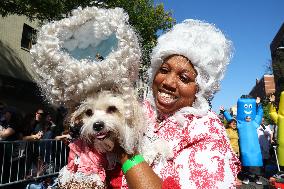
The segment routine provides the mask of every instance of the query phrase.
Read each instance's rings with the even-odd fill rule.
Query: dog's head
[[[136,144],[140,136],[140,130],[142,126],[142,117],[140,111],[136,111],[140,108],[137,101],[136,103],[135,99],[132,104],[133,112],[133,117],[128,119],[124,116],[127,109],[124,99],[123,100],[124,95],[120,94],[115,94],[109,91],[101,91],[96,96],[87,98],[71,116],[71,125],[76,125],[79,121],[82,125],[80,133],[80,137],[87,141],[97,149],[97,151],[102,152],[112,151],[116,141],[125,149],[127,153],[133,153]]]

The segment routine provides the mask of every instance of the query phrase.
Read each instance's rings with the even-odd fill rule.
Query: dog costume
[[[278,111],[276,111],[276,107],[271,102],[270,105],[270,111],[269,113],[272,120],[276,123],[278,127],[277,133],[277,143],[279,144],[277,147],[277,153],[279,164],[280,166],[284,166],[284,92],[281,92],[280,98]]]
[[[72,12],[72,16],[46,24],[39,30],[37,42],[30,51],[34,61],[33,64],[36,74],[35,80],[41,88],[43,94],[49,102],[55,105],[63,105],[70,110],[74,110],[80,103],[88,101],[87,98],[96,94],[105,89],[110,89],[118,93],[123,94],[123,115],[128,121],[132,119],[133,113],[132,109],[133,105],[133,85],[137,78],[140,59],[141,54],[137,36],[128,23],[128,16],[121,8],[105,9],[94,7],[88,7],[83,9],[79,8]],[[75,140],[69,145],[70,149],[68,164],[60,171],[59,178],[59,183],[61,188],[103,188],[107,187],[105,183],[105,168],[114,168],[114,158],[108,157],[100,153],[87,143],[86,140],[80,138]]]
[[[239,136],[241,154],[242,164],[244,166],[253,166],[259,167],[263,166],[262,157],[259,141],[257,133],[257,129],[261,122],[263,115],[263,110],[261,104],[257,105],[255,99],[251,98],[239,98],[237,104],[237,125]],[[226,111],[224,113],[226,120],[230,120],[234,118]],[[244,119],[248,116],[252,119],[249,123]]]

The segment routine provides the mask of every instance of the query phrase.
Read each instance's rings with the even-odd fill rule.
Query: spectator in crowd
[[[237,123],[235,119],[231,119],[233,120],[228,121],[226,128],[226,131],[232,147],[234,152],[235,152],[238,157],[240,156],[239,147],[239,138],[237,129],[236,125]]]
[[[35,112],[35,116],[32,125],[33,123],[34,132],[44,131],[43,130],[43,129],[45,125],[45,120],[46,122],[45,117],[46,115],[43,109],[41,108],[40,108]]]
[[[25,116],[23,124],[24,124],[24,128],[23,132],[22,139],[28,141],[38,141],[44,138],[44,133],[43,129],[45,125],[45,114],[43,109],[39,107],[35,113],[36,114],[28,114]],[[43,167],[44,160],[43,162],[43,156],[42,154],[44,150],[44,145],[42,149],[40,142],[31,142],[33,143],[28,143],[28,145],[26,148],[28,157],[27,160],[27,175],[31,175],[35,174],[38,175],[42,174],[44,170],[40,169]],[[30,154],[34,154],[31,157]]]
[[[34,115],[30,113],[31,114],[26,114],[26,115],[23,120],[23,125],[21,135],[21,139],[23,140],[32,141],[39,140],[42,138],[43,134],[43,131],[35,132],[35,126],[34,121],[35,123],[34,116]]]
[[[2,112],[4,112],[2,120],[0,123],[1,127],[2,125],[2,130],[0,130],[0,138],[2,138],[2,140],[11,141],[17,140],[19,136],[17,132],[18,128],[18,124],[19,120],[16,109],[12,107],[8,107]]]
[[[266,119],[262,118],[262,122],[258,128],[257,130],[259,141],[260,144],[263,161],[263,169],[265,172],[265,168],[268,163],[268,162],[270,158],[270,146],[272,142],[273,134],[273,133],[268,125],[265,124],[265,120]]]
[[[43,163],[50,164],[52,161],[52,155],[53,142],[48,139],[53,139],[54,139],[55,135],[54,131],[56,127],[56,126],[53,120],[51,113],[46,113],[45,118],[45,120],[43,124],[43,127],[41,128],[43,133],[43,138],[41,139],[47,139],[47,140],[40,141],[40,146],[41,152],[40,150],[40,155],[44,160],[45,162]]]
[[[55,122],[54,124],[53,118],[51,114],[52,113],[47,113],[45,117],[45,119],[42,130],[44,134],[43,137],[43,139],[53,139],[55,136],[55,132],[54,132],[56,127]]]
[[[0,165],[1,166],[3,171],[0,175],[3,175],[2,180],[3,184],[4,183],[8,182],[8,180],[15,181],[16,177],[19,172],[19,170],[17,166],[18,164],[20,147],[19,143],[1,143],[0,148],[0,158],[1,156]],[[0,130],[0,138],[5,141],[14,141],[19,139],[19,122],[20,118],[16,108],[12,107],[8,107],[3,111],[4,113],[3,118],[0,123],[1,127],[2,125],[2,130]]]
[[[227,135],[230,141],[231,146],[233,150],[239,158],[240,154],[239,147],[239,138],[237,128],[237,122],[235,118],[231,118],[233,119],[228,120],[226,125],[226,129]],[[225,111],[224,107],[222,105],[220,108],[220,113],[223,115]]]
[[[38,149],[38,143],[35,142],[38,141],[43,138],[43,132],[41,131],[35,132],[35,118],[34,114],[30,113],[29,113],[24,116],[20,133],[20,140],[27,141],[27,142],[22,143],[23,145],[25,157],[25,161],[24,165],[26,172],[24,173],[25,177],[28,177],[33,174],[32,172],[34,172],[35,175],[36,173],[36,169],[38,169],[34,167],[37,167],[39,154]]]

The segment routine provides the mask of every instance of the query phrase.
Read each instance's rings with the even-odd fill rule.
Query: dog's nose
[[[98,121],[93,124],[93,129],[96,131],[101,131],[104,127],[104,122],[102,121]]]

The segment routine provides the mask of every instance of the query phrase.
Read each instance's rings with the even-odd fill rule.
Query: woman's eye
[[[159,70],[160,73],[165,74],[169,72],[168,68],[164,67],[161,67]]]
[[[180,80],[184,83],[189,83],[190,82],[190,78],[189,77],[185,75],[181,75],[180,78]]]

